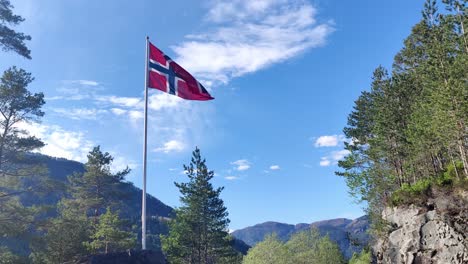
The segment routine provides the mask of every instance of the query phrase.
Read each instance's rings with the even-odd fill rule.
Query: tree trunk
[[[468,163],[465,150],[464,151],[463,141],[459,139],[458,141],[458,145],[460,154],[462,160],[463,166],[465,177],[468,177]]]

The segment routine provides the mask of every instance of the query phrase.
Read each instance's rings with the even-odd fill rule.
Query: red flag
[[[210,100],[214,99],[203,86],[203,85],[196,80],[192,75],[171,59],[151,43],[149,43],[149,63],[148,68],[149,72],[148,87],[157,89],[167,93],[172,94],[187,100]]]

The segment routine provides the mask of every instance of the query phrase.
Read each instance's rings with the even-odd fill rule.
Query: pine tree
[[[36,208],[24,207],[19,198],[21,193],[30,192],[37,192],[43,186],[39,183],[44,179],[43,167],[39,164],[34,164],[26,157],[30,151],[36,150],[44,145],[39,139],[28,135],[28,131],[20,128],[20,125],[25,123],[39,120],[44,114],[41,109],[44,104],[44,95],[41,93],[31,94],[26,87],[34,80],[29,72],[13,67],[5,71],[3,75],[0,79],[0,236],[6,241],[17,238],[22,235],[31,234],[33,227]],[[33,190],[29,188],[26,188],[24,184],[26,180],[38,184],[38,188]]]
[[[189,166],[184,166],[189,182],[185,183],[175,183],[181,193],[180,201],[181,199],[182,206],[176,209],[176,217],[170,224],[170,232],[168,236],[162,238],[163,249],[172,263],[185,263],[198,264],[219,263],[220,259],[228,255],[232,254],[232,249],[229,244],[228,227],[229,222],[227,210],[219,196],[224,187],[214,188],[210,182],[214,175],[214,172],[208,170],[205,160],[201,158],[200,150],[196,148]]]
[[[121,171],[114,173],[111,172],[111,164],[114,158],[107,152],[103,153],[100,148],[100,146],[96,146],[88,154],[88,160],[85,166],[86,172],[82,174],[75,174],[68,178],[71,184],[70,191],[72,198],[69,202],[75,204],[81,211],[94,218],[94,222],[97,223],[98,216],[109,206],[115,205],[125,194],[123,193],[117,188],[124,178],[131,170],[127,168]]]
[[[30,51],[25,45],[24,41],[31,40],[31,37],[22,33],[17,32],[7,26],[10,25],[16,26],[25,20],[22,17],[17,15],[14,15],[12,11],[13,7],[10,2],[10,0],[0,0],[0,46],[3,51],[9,51],[11,50],[26,58],[31,59]]]
[[[91,236],[92,241],[87,244],[91,251],[96,252],[106,253],[126,250],[134,248],[136,244],[136,236],[131,232],[125,231],[123,228],[125,223],[120,219],[118,214],[111,211],[110,207],[108,207],[106,213],[102,214],[99,218],[99,222],[96,228],[96,231]]]
[[[0,80],[0,171],[0,175],[4,177],[11,176],[22,176],[21,169],[25,167],[21,163],[26,153],[44,146],[40,140],[33,136],[29,136],[27,131],[18,127],[22,124],[39,120],[45,114],[41,109],[45,102],[43,93],[32,94],[27,90],[27,86],[34,80],[31,74],[22,69],[12,67],[5,71]]]
[[[89,241],[91,228],[91,224],[86,215],[81,212],[76,208],[67,205],[66,201],[63,201],[58,204],[59,216],[50,220],[43,231],[46,232],[43,245],[37,245],[34,251],[35,255],[34,258],[36,262],[41,263],[41,261],[48,263],[62,263],[76,259],[78,257],[88,254],[88,251],[84,243]]]

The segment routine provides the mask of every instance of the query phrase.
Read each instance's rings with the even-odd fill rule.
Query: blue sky
[[[356,205],[348,194],[344,180],[334,175],[337,160],[344,156],[342,131],[354,101],[362,90],[368,89],[372,72],[378,65],[391,66],[392,60],[411,28],[419,19],[423,1],[375,1],[229,0],[175,1],[12,0],[16,12],[27,19],[18,29],[33,36],[29,44],[33,59],[29,61],[11,53],[0,53],[0,70],[16,65],[32,72],[36,79],[30,86],[31,90],[44,92],[46,96],[45,117],[40,124],[24,125],[48,144],[41,151],[46,154],[85,162],[87,153],[95,144],[114,155],[116,170],[129,165],[133,170],[127,179],[141,187],[142,125],[145,38],[148,34],[152,42],[201,81],[216,99],[208,102],[183,101],[155,90],[150,90],[148,192],[171,206],[177,206],[179,194],[172,182],[185,180],[181,164],[188,163],[194,146],[200,147],[209,167],[216,172],[214,186],[226,186],[222,196],[230,214],[232,230],[270,220],[291,223],[309,222],[338,217],[356,218],[363,214],[362,205]]]

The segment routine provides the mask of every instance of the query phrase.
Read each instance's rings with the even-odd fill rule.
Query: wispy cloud
[[[119,108],[112,108],[110,109],[112,113],[119,116],[124,114],[127,113],[127,110]]]
[[[114,158],[111,168],[112,168],[112,172],[122,171],[123,170],[128,167],[129,168],[133,170],[140,166],[141,165],[137,162],[131,159],[126,158],[119,154],[120,153],[111,152],[110,153]]]
[[[272,165],[268,168],[270,168],[270,170],[280,170],[280,166],[278,165]]]
[[[230,181],[239,179],[239,177],[237,176],[226,176],[224,177],[225,179]]]
[[[78,84],[85,86],[97,86],[100,84],[96,81],[90,80],[71,80],[70,82]]]
[[[236,160],[238,161],[231,162],[231,164],[236,166],[235,170],[236,169],[238,171],[243,171],[247,170],[251,167],[251,163],[247,160],[246,159],[242,159],[240,160]]]
[[[19,127],[28,131],[32,135],[42,139],[46,145],[37,152],[54,157],[60,157],[81,162],[85,162],[87,158],[86,156],[95,144],[94,142],[85,138],[85,133],[78,131],[68,131],[56,125],[47,125],[35,123],[21,123]]]
[[[156,152],[165,152],[163,153],[178,152],[182,151],[185,149],[185,145],[181,142],[176,140],[171,140],[169,141],[164,143],[162,147],[159,147],[154,150]]]
[[[143,101],[141,98],[133,97],[123,97],[112,95],[98,95],[93,98],[98,102],[100,102],[104,105],[109,105],[121,107],[143,107]]]
[[[37,152],[49,156],[63,158],[80,162],[87,162],[87,155],[92,148],[97,145],[94,141],[87,139],[85,132],[77,131],[69,131],[57,125],[47,125],[40,123],[23,123],[18,123],[18,128],[27,130],[30,135],[41,139],[45,143],[44,147],[36,151]],[[138,167],[139,163],[131,159],[126,158],[123,154],[113,151],[109,151],[114,158],[111,168],[112,172],[116,172],[124,169],[128,166],[130,169],[134,169]]]
[[[108,111],[103,109],[85,108],[51,108],[52,111],[62,116],[75,120],[87,119],[90,120],[96,120],[98,116],[99,115],[108,113]]]
[[[319,163],[320,166],[330,166],[331,164],[331,162],[329,158],[327,157],[322,157]]]
[[[333,147],[338,146],[341,142],[345,141],[345,137],[342,135],[323,135],[325,136],[321,136],[316,139],[314,145],[316,147]]]
[[[311,4],[300,0],[264,0],[260,1],[240,0],[215,0],[211,2],[206,19],[213,27],[205,32],[186,36],[186,41],[173,47],[177,56],[176,60],[198,77],[211,83],[216,82],[226,83],[232,78],[260,70],[271,65],[291,58],[309,49],[324,45],[329,34],[334,31],[332,22],[316,23],[317,10]]]
[[[320,166],[324,166],[324,167],[332,165],[335,165],[346,156],[350,153],[348,150],[341,150],[337,151],[333,151],[328,155],[324,157],[322,157],[319,163]]]

